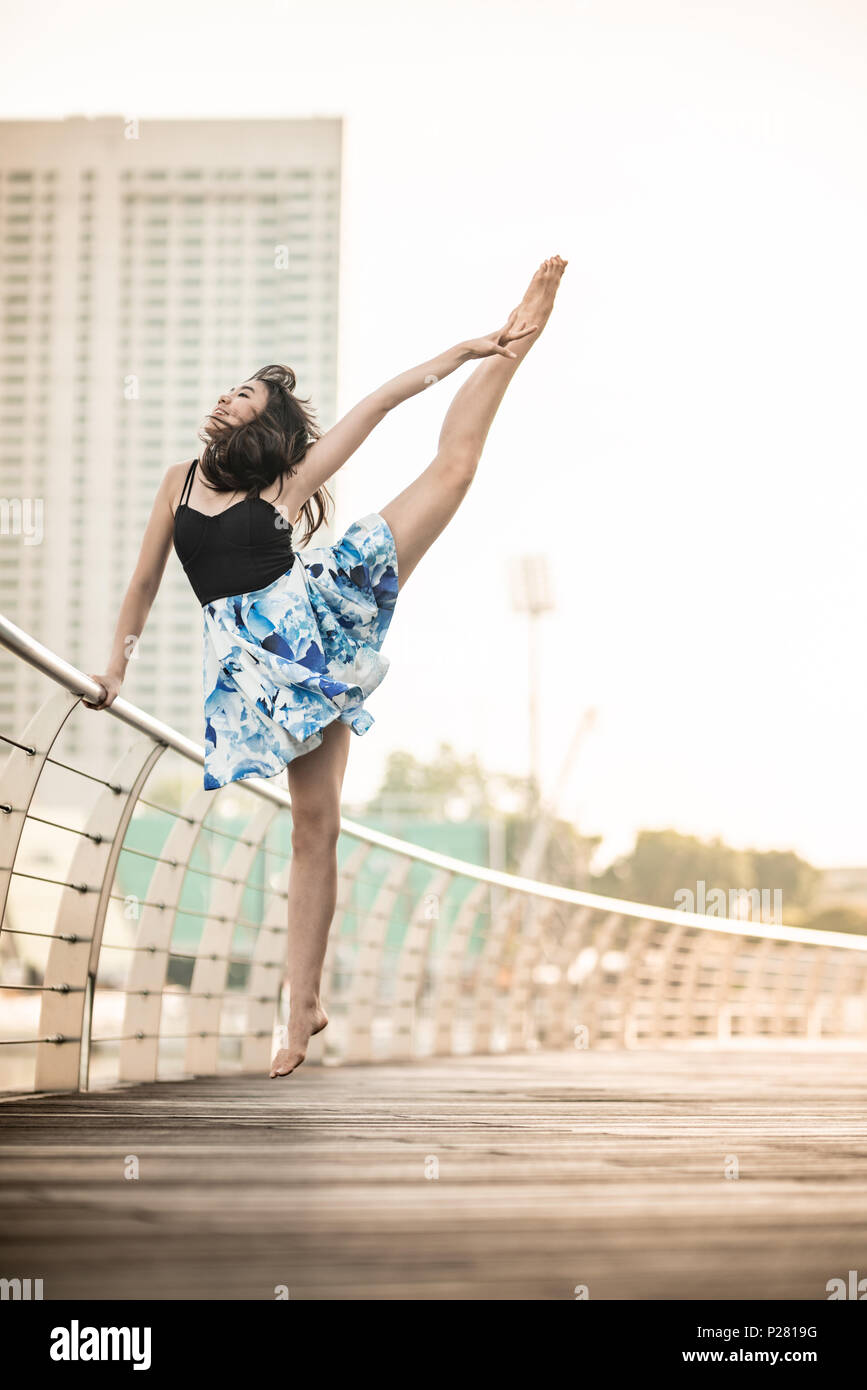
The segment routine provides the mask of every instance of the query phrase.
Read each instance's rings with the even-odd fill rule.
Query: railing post
[[[646,949],[655,925],[651,919],[646,918],[638,921],[631,920],[628,924],[626,947],[627,965],[621,976],[618,997],[620,1012],[620,1039],[622,1047],[631,1048],[636,1047],[639,1023],[637,1006],[640,995],[639,979],[644,968]]]
[[[241,1047],[242,1070],[249,1073],[268,1070],[272,1056],[273,1032],[279,1009],[281,983],[286,964],[287,902],[285,886],[288,880],[288,864],[281,870],[266,906],[263,923],[255,940],[248,978],[246,1009],[246,1025]]]
[[[433,935],[440,918],[440,908],[454,879],[452,871],[439,871],[428,884],[416,904],[405,935],[397,965],[396,989],[393,1010],[393,1029],[390,1054],[391,1059],[409,1060],[416,1055],[416,1008],[426,968],[430,960]],[[436,913],[429,910],[435,903]]]
[[[534,988],[534,974],[542,958],[543,942],[547,928],[555,913],[556,903],[527,896],[522,906],[523,923],[512,971],[512,981],[508,992],[506,1025],[507,1035],[506,1046],[509,1051],[518,1051],[537,1043],[532,1003],[536,996]]]
[[[496,1006],[501,990],[504,998],[514,970],[514,955],[524,908],[524,895],[516,890],[508,896],[505,903],[491,921],[488,935],[481,954],[474,1006],[473,1031],[473,1049],[479,1052],[490,1052],[494,1050],[496,1026]]]
[[[429,956],[429,964],[434,973],[429,1005],[433,1036],[433,1052],[437,1055],[448,1055],[454,1051],[454,1025],[458,1010],[462,985],[462,970],[466,957],[467,948],[475,921],[489,897],[486,884],[477,883],[472,886],[459,907],[444,947],[438,955]]]
[[[602,986],[601,981],[603,961],[611,942],[623,919],[616,913],[607,913],[594,919],[590,947],[595,954],[592,966],[579,988],[580,1018],[577,1023],[586,1029],[589,1046],[596,1047],[608,1040],[602,1035],[601,1018]],[[594,988],[588,988],[589,980],[594,980]]]
[[[209,888],[210,906],[200,937],[191,979],[185,1069],[191,1075],[214,1075],[218,1072],[222,1019],[232,942],[248,877],[260,851],[262,841],[277,812],[277,807],[266,803],[257,808],[241,839],[235,843],[218,877],[211,878]],[[212,802],[211,815],[218,808]]]
[[[649,1042],[657,1046],[665,1040],[667,1018],[665,1007],[668,1001],[671,978],[669,971],[671,961],[680,943],[685,927],[677,925],[668,929],[662,944],[658,948],[658,959],[654,959],[654,971],[656,978],[649,992]]]
[[[354,990],[346,1017],[346,1032],[344,1048],[344,1061],[373,1061],[374,1051],[372,1029],[375,1017],[375,1008],[390,919],[395,905],[410,874],[412,861],[406,858],[398,858],[392,864],[371,906],[365,914],[360,933],[353,975]]]
[[[373,845],[362,840],[355,847],[339,873],[337,899],[330,929],[323,968],[323,996],[329,1005],[329,1024],[327,1028],[310,1039],[307,1055],[309,1060],[319,1060],[325,1063],[337,1063],[343,1059],[344,1053],[346,1020],[349,1006],[342,976],[342,956],[348,946],[342,932],[347,916],[358,915],[359,909],[354,901],[356,883],[373,850]]]
[[[137,739],[120,759],[88,816],[84,835],[78,842],[69,870],[70,887],[63,888],[45,971],[40,1027],[41,1036],[69,1037],[70,1042],[61,1046],[41,1041],[37,1048],[35,1089],[74,1090],[80,1086],[82,1048],[89,1061],[92,988],[98,969],[105,918],[116,869],[127,828],[142,788],[165,748],[146,739]],[[63,984],[72,987],[70,993],[55,992]]]
[[[79,702],[79,696],[59,688],[48,697],[30,719],[19,740],[21,747],[12,746],[2,765],[0,773],[0,798],[7,809],[0,816],[0,924],[4,923],[9,891],[22,836],[34,795],[47,759],[56,740],[67,719]]]
[[[567,904],[558,906],[557,918],[564,919],[552,962],[558,973],[558,977],[547,998],[547,1017],[544,1023],[542,1043],[547,1048],[563,1048],[574,1043],[574,1019],[571,1006],[576,993],[575,984],[569,979],[569,971],[584,947],[591,931],[595,911],[587,906],[573,907]]]
[[[126,1081],[154,1081],[158,1076],[160,1030],[163,998],[170,947],[185,874],[202,831],[203,821],[211,806],[214,793],[200,788],[192,796],[182,812],[177,817],[165,842],[160,862],[155,867],[148,892],[150,901],[141,906],[127,984],[119,1063],[119,1079]]]

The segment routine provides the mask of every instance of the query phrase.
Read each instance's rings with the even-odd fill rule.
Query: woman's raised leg
[[[329,1022],[320,1000],[321,975],[337,894],[337,843],[340,827],[340,800],[351,735],[349,727],[337,721],[325,729],[320,747],[289,764],[288,774],[293,816],[292,851],[288,897],[289,931],[287,978],[291,1000],[287,1045],[278,1050],[271,1067],[271,1077],[289,1075],[304,1059],[310,1037]],[[454,514],[473,479],[488,431],[510,380],[549,317],[566,262],[556,256],[544,262],[534,276],[517,311],[518,317],[538,326],[536,333],[509,344],[516,357],[491,356],[480,364],[456,394],[442,425],[436,458],[423,473],[381,511],[395,539],[400,587]]]
[[[414,481],[380,511],[395,539],[398,563],[398,581],[401,589],[419,560],[452,518],[471,484],[491,424],[513,375],[547,322],[566,263],[558,256],[544,261],[532,279],[517,311],[518,317],[538,326],[538,332],[509,344],[516,357],[491,356],[481,363],[457,392],[443,421],[436,458]]]
[[[288,777],[292,808],[292,850],[288,894],[288,959],[285,980],[289,988],[290,1011],[287,1043],[277,1051],[271,1066],[271,1077],[288,1075],[304,1060],[310,1036],[322,1030],[329,1020],[320,1000],[321,974],[337,896],[337,842],[339,837],[341,792],[352,732],[347,724],[336,720],[324,729],[321,746],[289,763]]]

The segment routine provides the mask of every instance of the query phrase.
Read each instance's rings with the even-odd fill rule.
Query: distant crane
[[[538,807],[537,817],[530,839],[522,856],[518,871],[519,875],[528,878],[537,878],[550,840],[554,822],[558,818],[560,807],[572,773],[576,759],[587,736],[596,723],[597,710],[590,706],[580,715],[565,757],[561,763],[558,775],[550,796],[542,798]]]

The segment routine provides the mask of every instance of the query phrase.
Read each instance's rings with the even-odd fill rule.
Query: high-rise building
[[[134,568],[154,498],[166,468],[201,452],[197,432],[219,394],[270,362],[293,366],[299,395],[310,398],[323,429],[333,423],[335,405],[342,124],[339,119],[143,121],[74,117],[61,121],[0,121],[0,275],[2,279],[0,430],[0,611],[79,668],[100,672],[106,663],[121,600]],[[200,742],[202,737],[201,611],[173,553],[122,694]],[[18,734],[35,706],[38,679],[23,662],[3,659],[0,671],[0,728]],[[90,736],[115,757],[128,740],[112,719],[91,732],[82,718],[67,748],[86,759]],[[321,528],[311,544],[329,544],[334,534]]]

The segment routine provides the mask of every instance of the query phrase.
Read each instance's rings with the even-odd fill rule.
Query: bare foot
[[[559,284],[567,264],[565,260],[558,255],[544,260],[533,276],[521,302],[515,311],[519,322],[524,319],[530,324],[537,325],[537,331],[532,337],[526,340],[527,350],[541,332],[551,313]],[[519,352],[521,343],[515,345],[514,351]]]
[[[279,1048],[272,1062],[270,1074],[271,1078],[288,1075],[304,1062],[310,1037],[322,1031],[328,1023],[328,1015],[319,1003],[314,1005],[290,1007],[290,1016],[286,1046]],[[281,1033],[286,1034],[288,1030],[282,1029]]]

